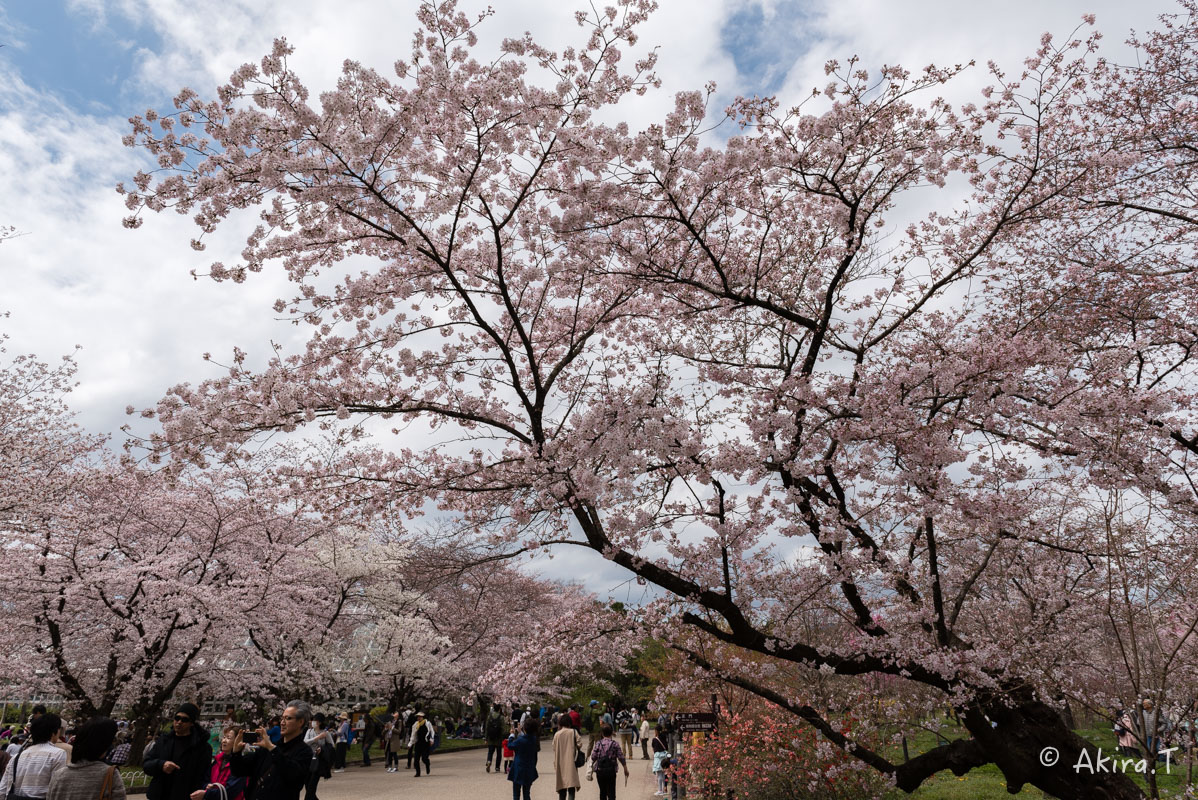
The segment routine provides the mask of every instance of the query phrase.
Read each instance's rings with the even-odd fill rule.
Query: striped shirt
[[[55,769],[67,763],[67,757],[64,751],[49,743],[42,743],[28,746],[15,757],[11,759],[0,781],[0,798],[6,798],[11,788],[16,794],[30,797],[45,798],[48,792],[51,776]],[[13,771],[15,766],[18,770],[14,786]]]

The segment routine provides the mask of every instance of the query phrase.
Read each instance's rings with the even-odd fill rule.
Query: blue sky
[[[8,28],[2,39],[8,44],[2,53],[34,89],[56,93],[79,109],[99,114],[118,113],[131,101],[141,99],[133,95],[136,61],[139,51],[161,49],[163,40],[152,28],[135,26],[124,14],[100,15],[78,7],[73,9],[59,0],[25,0],[7,5]]]
[[[783,0],[770,9],[759,3],[745,3],[730,14],[722,25],[720,44],[730,55],[742,80],[742,91],[749,93],[771,94],[781,88],[790,67],[811,41],[810,34],[806,31],[809,9],[799,0]]]

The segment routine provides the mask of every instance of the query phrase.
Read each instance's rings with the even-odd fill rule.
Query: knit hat
[[[195,704],[188,702],[183,702],[177,709],[176,713],[185,714],[194,724],[199,718],[200,714],[200,710]]]

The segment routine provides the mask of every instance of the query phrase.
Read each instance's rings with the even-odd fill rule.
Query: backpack
[[[486,730],[486,735],[488,739],[498,739],[503,738],[504,729],[503,728],[503,719],[497,715],[492,715],[488,720]]]
[[[603,750],[603,753],[595,761],[594,771],[599,774],[616,774],[618,767],[618,761],[613,747],[609,746]]]

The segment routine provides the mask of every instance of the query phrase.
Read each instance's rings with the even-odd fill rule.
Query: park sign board
[[[683,733],[698,732],[711,732],[716,728],[716,714],[708,712],[679,712],[674,714],[674,722],[676,730]]]

